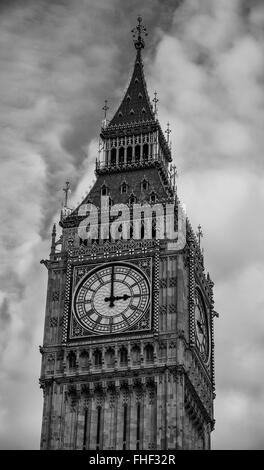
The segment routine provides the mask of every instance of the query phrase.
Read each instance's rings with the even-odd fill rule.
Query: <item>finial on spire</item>
[[[203,233],[201,229],[201,225],[199,223],[198,228],[198,230],[196,234],[196,235],[198,239],[198,243],[200,248],[201,242],[201,238],[203,237]]]
[[[167,128],[165,132],[167,135],[167,143],[169,143],[169,136],[171,132],[170,125],[169,121],[167,124]]]
[[[148,34],[146,28],[142,23],[142,17],[140,16],[138,16],[137,21],[138,21],[138,25],[134,28],[131,31],[133,35],[135,48],[138,49],[143,49],[145,45],[144,40],[142,37],[142,35],[147,36]]]
[[[70,184],[68,180],[65,184],[67,185],[65,186],[67,187],[63,188],[63,190],[65,193],[64,207],[68,207],[68,201],[69,193],[71,192],[70,188]]]
[[[157,97],[157,93],[155,90],[154,95],[154,99],[152,100],[154,103],[154,113],[156,116],[157,112],[157,104],[159,101],[159,99]]]
[[[104,104],[105,103],[103,108],[101,109],[104,110],[104,119],[106,122],[107,116],[107,112],[109,109],[108,105],[107,107],[108,100],[105,100]]]

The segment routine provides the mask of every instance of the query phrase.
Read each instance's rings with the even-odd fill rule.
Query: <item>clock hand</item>
[[[114,301],[119,300],[126,300],[132,296],[125,294],[122,296],[115,296],[113,295],[112,297],[110,296],[111,297],[107,297],[103,300],[107,301],[110,301],[111,303],[111,299],[114,303]]]
[[[110,297],[106,297],[104,300],[107,302],[108,301],[110,301],[109,307],[114,307],[114,300],[116,300],[114,296],[114,265],[112,266],[111,275],[111,286]]]
[[[127,299],[132,297],[131,295],[125,294],[122,296],[113,296],[107,297],[106,296],[105,301],[107,301],[111,300],[112,297],[113,301],[118,300],[127,300]],[[134,293],[133,298],[137,297],[141,297],[143,295],[141,294],[135,294]]]
[[[116,295],[115,300],[126,300],[132,296],[125,294],[122,296],[117,296]]]

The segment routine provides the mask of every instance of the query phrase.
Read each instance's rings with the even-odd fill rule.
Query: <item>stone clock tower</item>
[[[117,238],[107,229],[104,217],[108,217],[101,204],[102,196],[110,202],[110,224],[115,218],[112,209],[116,203],[131,208],[136,204],[148,203],[153,210],[155,205],[173,204],[175,217],[179,212],[179,201],[176,195],[168,129],[166,139],[157,118],[156,110],[157,98],[150,102],[144,77],[142,57],[144,28],[140,17],[134,32],[136,56],[131,80],[124,97],[112,120],[104,119],[101,131],[100,159],[96,162],[96,182],[80,207],[74,210],[68,209],[67,196],[60,222],[63,234],[57,241],[55,225],[53,230],[50,258],[42,261],[48,269],[48,287],[43,346],[41,347],[42,365],[40,382],[44,397],[41,449],[50,449],[147,450],[186,449],[210,449],[210,434],[214,426],[213,411],[214,388],[213,329],[214,308],[212,282],[205,270],[199,240],[193,232],[189,220],[185,221],[186,242],[178,249],[166,237],[160,238],[157,228],[157,217],[152,219],[150,235],[146,236],[144,219],[140,220],[140,236],[136,237],[135,222],[129,213],[126,237],[123,224]],[[98,229],[89,239],[80,228],[92,207],[98,209]],[[104,237],[99,236],[104,226]]]

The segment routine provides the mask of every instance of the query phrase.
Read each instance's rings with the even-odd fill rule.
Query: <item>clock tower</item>
[[[52,232],[51,252],[48,260],[42,260],[48,271],[48,286],[43,345],[40,349],[42,356],[40,384],[43,390],[44,400],[41,445],[41,449],[125,450],[210,449],[210,435],[214,425],[213,410],[214,388],[214,361],[213,320],[215,315],[213,297],[213,282],[205,272],[203,256],[200,247],[200,230],[197,238],[189,221],[184,216],[176,192],[174,168],[172,162],[168,127],[166,138],[162,132],[156,113],[157,97],[150,103],[145,81],[142,57],[145,29],[139,16],[137,27],[133,30],[136,56],[131,80],[120,105],[111,120],[106,120],[107,102],[100,137],[100,150],[95,169],[97,180],[81,205],[73,210],[68,207],[68,183],[65,189],[66,196],[60,222],[62,234],[57,240],[55,225]],[[167,222],[163,237],[160,221],[166,219],[168,207],[172,208],[173,228],[178,237],[172,241]],[[180,228],[185,237],[180,243]],[[135,207],[139,208],[135,218]],[[148,206],[148,219],[145,211]]]

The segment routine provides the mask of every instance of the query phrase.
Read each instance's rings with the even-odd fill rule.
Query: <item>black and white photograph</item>
[[[0,0],[0,186],[1,190],[0,267],[0,450],[83,450],[87,464],[106,464],[125,468],[125,461],[137,464],[177,464],[177,450],[199,451],[264,450],[264,247],[264,0]]]

